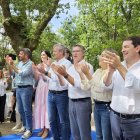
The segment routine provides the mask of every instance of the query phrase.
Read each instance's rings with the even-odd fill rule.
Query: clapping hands
[[[102,57],[103,61],[108,64],[108,67],[109,71],[115,71],[121,64],[120,57],[114,53],[107,51],[104,53],[104,57]]]
[[[80,63],[82,64],[78,64],[74,65],[75,68],[78,73],[84,73],[86,76],[88,74],[90,69],[88,65],[85,63]]]
[[[65,66],[63,66],[52,64],[51,67],[54,72],[58,75],[61,74],[59,75],[65,76],[67,74]]]
[[[37,67],[38,71],[41,73],[45,73],[46,72],[44,64],[39,64]]]

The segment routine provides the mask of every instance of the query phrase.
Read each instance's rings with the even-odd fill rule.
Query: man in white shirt
[[[103,60],[109,64],[108,71],[105,78],[104,79],[105,89],[108,90],[113,90],[112,100],[111,105],[111,116],[110,114],[111,120],[111,124],[113,136],[113,140],[140,140],[140,73],[140,37],[135,36],[137,37],[130,37],[124,40],[122,46],[122,51],[124,60],[121,64],[119,57],[115,54],[110,52],[105,53],[107,58],[103,58],[105,59]]]
[[[55,71],[54,72],[53,65],[56,65],[63,66],[67,69],[71,66],[71,62],[64,57],[65,52],[65,48],[64,46],[60,44],[57,44],[53,46],[53,54],[56,61],[52,63],[52,66],[49,71],[49,72],[44,73],[49,77],[49,82],[48,105],[48,113],[49,119],[52,135],[54,140],[69,140],[69,135],[70,137],[69,131],[70,133],[69,123],[68,104],[68,89],[67,85],[65,86],[61,86],[60,77]],[[58,120],[60,121],[58,124]]]
[[[74,140],[91,140],[91,124],[90,126],[92,108],[91,101],[91,94],[90,90],[85,91],[81,89],[81,80],[79,75],[75,68],[77,67],[75,66],[82,63],[86,63],[89,66],[91,74],[93,74],[93,67],[88,63],[84,60],[84,47],[80,45],[75,45],[73,48],[72,53],[74,65],[73,65],[69,68],[67,72],[66,71],[63,67],[59,67],[57,70],[57,72],[64,76],[67,81],[69,82],[68,86],[69,104],[69,112],[71,131],[73,139]]]

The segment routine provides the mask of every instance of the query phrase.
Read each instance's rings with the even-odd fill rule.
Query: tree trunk
[[[28,22],[30,22],[34,27],[34,23],[31,23],[28,19],[26,13],[26,11],[22,11],[18,12],[20,13],[19,17],[18,15],[15,16],[11,14],[10,7],[10,1],[8,0],[1,0],[0,4],[1,6],[4,20],[3,24],[6,34],[11,40],[11,44],[13,49],[14,49],[17,55],[20,49],[25,47],[30,48],[31,51],[35,50],[37,48],[39,41],[41,35],[43,31],[46,27],[51,19],[55,14],[56,11],[58,7],[59,0],[53,0],[50,6],[46,8],[46,12],[42,14],[44,15],[42,17],[40,14],[40,21],[36,26],[35,30],[32,35],[32,37],[31,37],[27,34],[30,33],[30,29],[32,29],[32,27],[29,27]]]

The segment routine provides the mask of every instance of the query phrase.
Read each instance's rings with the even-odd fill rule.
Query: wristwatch
[[[69,74],[67,73],[64,77],[66,80],[68,78]]]
[[[47,72],[46,70],[45,75],[48,76],[48,71]]]

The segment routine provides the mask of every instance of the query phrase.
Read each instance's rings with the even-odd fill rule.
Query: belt
[[[87,98],[82,98],[74,99],[70,99],[70,100],[75,102],[79,101],[83,101],[91,99],[90,97],[85,97]]]
[[[94,100],[95,104],[110,104],[112,102],[108,102],[102,101]]]
[[[32,85],[19,85],[18,88],[22,88],[33,87]]]
[[[57,91],[55,90],[49,90],[50,92],[56,94],[60,94],[66,92],[68,92],[68,90]]]
[[[126,119],[133,119],[140,118],[140,114],[122,114],[117,112],[112,109],[111,109],[114,113],[115,114],[121,118]]]

